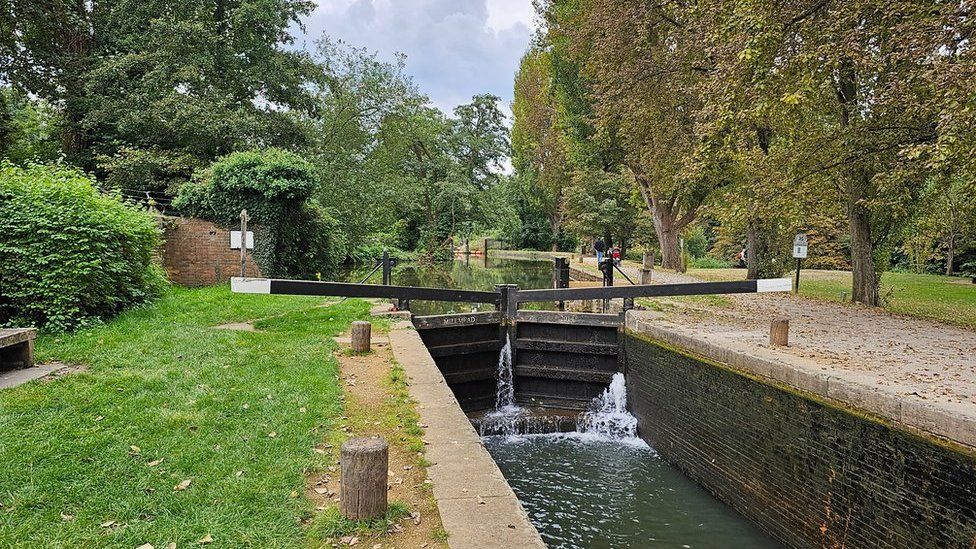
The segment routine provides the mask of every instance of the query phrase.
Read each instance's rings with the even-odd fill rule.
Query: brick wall
[[[240,274],[240,250],[230,250],[230,231],[202,219],[177,217],[164,217],[162,221],[165,241],[162,252],[163,265],[170,280],[175,283],[188,286],[201,286],[222,283]],[[249,251],[247,262],[247,276],[262,276]]]
[[[976,458],[970,450],[924,438],[854,412],[692,357],[630,334],[625,339],[629,404],[639,421],[639,434],[663,457],[722,500],[751,519],[788,546],[801,548],[922,547],[976,547]]]

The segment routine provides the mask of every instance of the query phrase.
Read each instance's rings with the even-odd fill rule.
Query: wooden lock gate
[[[791,291],[791,279],[776,279],[723,282],[522,290],[514,285],[500,285],[490,291],[274,279],[233,278],[232,291],[239,293],[255,293],[396,299],[403,303],[415,300],[480,303],[495,307],[495,311],[411,317],[414,325],[465,412],[491,409],[495,406],[497,368],[500,352],[507,340],[511,341],[516,400],[519,405],[581,410],[606,388],[614,373],[623,370],[622,345],[624,314],[605,314],[526,310],[518,308],[521,303],[621,299],[631,303],[633,298]]]

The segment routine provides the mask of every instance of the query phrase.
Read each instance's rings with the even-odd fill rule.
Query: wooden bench
[[[17,328],[7,329],[0,329],[0,370],[6,370],[18,368],[28,368],[34,366],[34,341],[37,335],[37,330],[33,328]]]

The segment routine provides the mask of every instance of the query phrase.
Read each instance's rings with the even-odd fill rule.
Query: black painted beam
[[[236,278],[232,280],[232,291],[240,293],[256,293],[286,295],[328,296],[370,298],[396,298],[408,300],[419,300],[499,304],[500,296],[499,292],[403,286],[394,286],[314,281],[274,279],[258,279]]]
[[[758,280],[672,284],[599,287],[583,288],[520,290],[517,295],[517,301],[522,302],[559,301],[651,297],[698,295],[751,293],[773,291],[788,291],[789,279],[774,279],[770,280]]]
[[[552,311],[518,310],[516,320],[521,323],[548,324],[571,325],[616,328],[621,322],[621,316],[617,314],[584,313]]]

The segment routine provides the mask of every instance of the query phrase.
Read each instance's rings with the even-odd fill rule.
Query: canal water
[[[514,490],[548,546],[552,548],[590,548],[594,549],[659,547],[664,548],[747,548],[756,549],[781,547],[766,535],[659,458],[652,448],[585,434],[558,434],[484,437],[485,445]]]
[[[548,288],[552,286],[553,264],[552,260],[522,260],[490,258],[486,261],[482,256],[469,256],[468,258],[425,265],[402,263],[393,269],[392,280],[393,285],[480,290],[493,290],[497,284],[515,284],[524,289]],[[487,304],[479,304],[436,302],[413,300],[410,309],[417,315],[445,314],[494,310],[494,306]],[[357,267],[342,273],[340,280],[357,283],[370,272],[372,268]],[[367,282],[380,284],[382,275],[378,270]],[[545,304],[533,304],[534,308],[543,308]]]
[[[623,404],[607,399],[605,414],[581,419],[579,429],[605,432],[483,436],[484,443],[513,488],[549,548],[585,548],[602,549],[634,547],[759,549],[781,547],[765,534],[661,459],[654,450],[632,435],[632,427],[616,415]],[[532,261],[471,257],[469,261],[458,260],[427,267],[403,263],[394,270],[393,283],[398,285],[490,290],[497,284],[516,284],[525,289],[552,287],[552,261]],[[410,309],[420,315],[475,311],[478,305],[413,301]],[[500,383],[496,414],[518,416],[515,406]],[[359,269],[345,273],[344,280],[359,281],[369,270]],[[499,360],[500,371],[506,368],[503,352]]]

